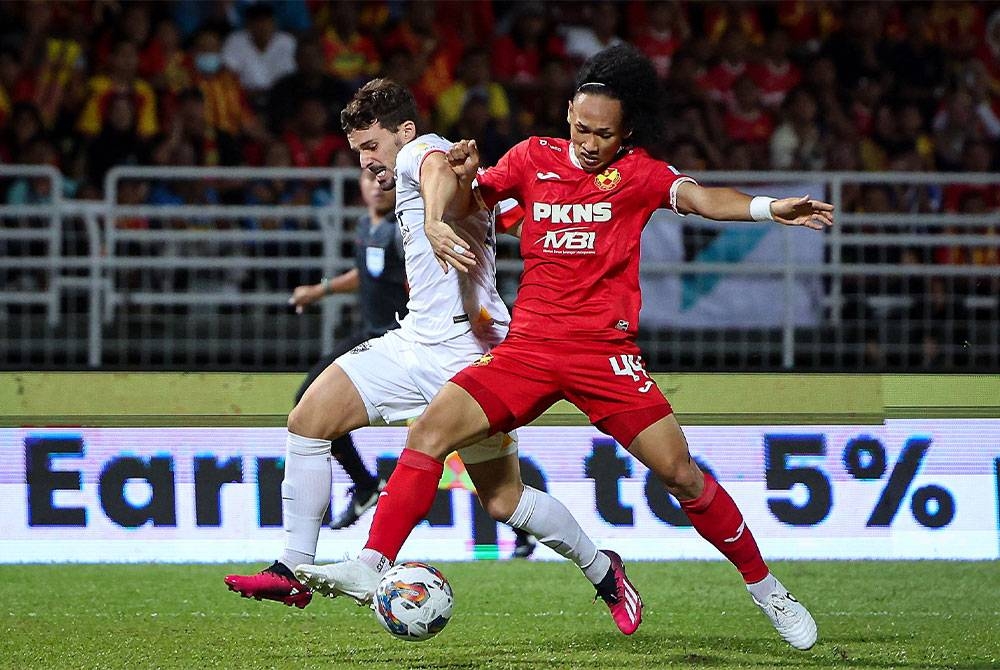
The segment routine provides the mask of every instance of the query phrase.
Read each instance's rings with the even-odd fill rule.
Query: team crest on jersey
[[[472,366],[477,367],[481,367],[489,365],[493,360],[494,358],[492,354],[484,354],[476,361],[472,363]]]
[[[595,177],[595,183],[598,188],[605,191],[609,191],[615,188],[621,181],[621,174],[617,168],[609,168]]]

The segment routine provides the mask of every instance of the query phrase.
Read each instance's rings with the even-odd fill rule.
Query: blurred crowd
[[[515,2],[480,0],[259,1],[237,0],[0,0],[0,163],[51,165],[61,170],[66,198],[102,198],[108,171],[117,165],[322,167],[358,165],[340,129],[339,113],[358,86],[374,76],[392,77],[414,91],[424,128],[452,138],[476,138],[488,164],[527,135],[566,136],[566,110],[576,70],[586,57],[625,40],[650,56],[662,80],[664,133],[658,152],[683,171],[723,170],[996,172],[1000,155],[1000,2],[953,0],[894,2],[775,0],[764,2],[641,1]],[[923,364],[930,366],[941,357],[941,343],[975,342],[970,325],[986,304],[994,339],[1000,278],[847,276],[843,279],[846,321],[885,324],[885,315],[925,322]],[[123,180],[117,190],[121,204],[325,204],[331,196],[321,183],[290,180],[171,181]],[[842,189],[842,211],[985,214],[1000,211],[1000,184],[904,185],[851,183]],[[898,244],[882,242],[844,245],[842,263],[1000,266],[1000,244]],[[0,201],[13,205],[45,203],[52,197],[47,179],[0,179]],[[896,336],[867,329],[854,338],[870,343],[869,364],[885,366],[885,344]],[[137,218],[115,220],[116,227],[200,226],[199,220],[168,222]],[[246,228],[303,228],[305,219],[240,220]],[[253,252],[268,256],[303,255],[301,246],[260,247]],[[997,238],[998,226],[932,229]],[[873,315],[870,296],[903,296],[883,314]],[[5,253],[35,255],[31,243],[10,242]],[[845,225],[840,230],[878,233],[883,228]],[[902,227],[894,232],[924,235],[925,229]]]
[[[289,0],[283,2],[65,0],[0,3],[0,162],[55,165],[71,178],[67,187],[76,197],[100,197],[106,171],[120,164],[316,166],[355,165],[339,127],[339,112],[356,87],[373,76],[388,76],[412,87],[428,128],[454,138],[477,138],[489,162],[527,134],[565,135],[565,107],[576,67],[593,52],[625,40],[634,44],[653,60],[664,84],[665,155],[682,169],[891,170],[987,171],[996,169],[1000,116],[1000,4],[979,2],[834,2],[795,0],[764,2],[491,2],[483,0],[332,2]],[[307,203],[313,196],[308,190],[256,188],[255,201]],[[959,209],[975,197],[965,191],[940,194],[941,202],[913,202],[912,207]],[[226,195],[161,192],[149,188],[132,199],[156,202]],[[27,202],[46,197],[24,187],[7,191],[8,202]],[[989,210],[1000,205],[996,187],[977,190]],[[856,192],[854,206],[881,196]]]

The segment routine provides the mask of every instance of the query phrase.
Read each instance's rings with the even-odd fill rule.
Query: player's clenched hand
[[[452,169],[460,179],[466,179],[470,180],[474,178],[480,166],[480,158],[477,146],[475,140],[462,140],[452,145],[447,154],[448,162]]]
[[[424,231],[436,258],[443,271],[447,273],[449,265],[462,272],[468,272],[469,268],[477,264],[475,257],[469,250],[469,246],[455,231],[451,226],[442,221],[426,221],[424,225]]]
[[[775,200],[771,205],[771,211],[775,221],[785,225],[803,226],[817,230],[821,230],[833,225],[833,205],[817,200],[810,199],[809,196],[802,196]]]
[[[325,291],[324,287],[320,283],[315,285],[302,285],[295,288],[292,295],[288,300],[289,305],[294,306],[296,313],[301,314],[306,306],[310,305],[323,298]]]

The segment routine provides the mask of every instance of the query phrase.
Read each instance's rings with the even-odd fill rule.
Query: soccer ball
[[[447,580],[438,569],[420,562],[405,562],[395,566],[384,575],[376,588],[373,600],[373,609],[380,624],[393,636],[406,641],[422,641],[431,638],[443,629],[451,617],[454,601],[452,588]]]

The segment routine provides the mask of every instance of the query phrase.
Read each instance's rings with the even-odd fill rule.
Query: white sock
[[[747,585],[748,591],[760,602],[764,602],[770,594],[782,587],[780,583],[770,572],[763,580]]]
[[[373,549],[365,548],[359,554],[357,560],[367,565],[377,572],[381,575],[385,574],[394,564],[390,561],[381,553]]]
[[[598,584],[604,577],[610,567],[610,559],[598,550],[595,544],[585,533],[576,520],[563,504],[549,494],[525,485],[517,507],[506,525],[526,531],[562,556],[572,561],[580,568],[591,583]]]
[[[289,432],[286,439],[285,473],[281,488],[282,494],[283,525],[285,533],[285,548],[279,560],[291,569],[314,561],[323,517],[331,500],[332,478],[330,440],[303,437]]]

